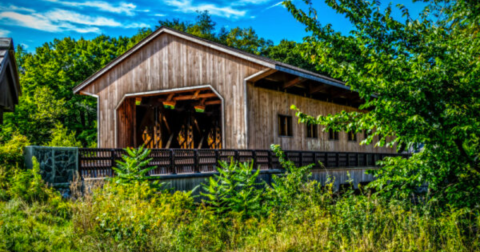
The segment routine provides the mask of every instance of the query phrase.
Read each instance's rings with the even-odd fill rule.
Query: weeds
[[[158,189],[146,180],[134,180],[127,183],[107,182],[97,186],[89,186],[82,195],[76,191],[79,185],[72,185],[73,198],[68,200],[62,199],[57,192],[45,186],[38,178],[35,170],[27,171],[14,170],[15,177],[2,178],[2,186],[6,189],[8,197],[0,200],[0,250],[27,251],[237,251],[474,251],[480,249],[478,229],[480,222],[479,211],[475,209],[450,209],[440,212],[430,205],[413,204],[409,201],[389,200],[367,194],[354,195],[351,191],[340,195],[332,193],[332,184],[322,185],[315,181],[308,181],[309,167],[297,168],[284,160],[280,160],[288,172],[276,178],[273,186],[259,187],[258,172],[251,164],[223,163],[217,176],[204,183],[204,203],[195,203],[190,192],[170,192]]]

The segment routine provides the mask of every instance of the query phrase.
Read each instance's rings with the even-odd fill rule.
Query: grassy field
[[[366,194],[355,195],[350,190],[340,194],[332,193],[330,185],[323,186],[314,181],[304,180],[308,169],[299,169],[277,179],[276,187],[260,190],[248,181],[255,176],[245,165],[231,165],[224,170],[224,175],[207,182],[203,189],[206,199],[203,203],[195,203],[190,192],[169,192],[146,182],[117,183],[109,182],[89,193],[82,193],[78,185],[72,185],[72,197],[64,200],[58,192],[45,186],[35,170],[24,171],[0,169],[0,181],[3,191],[0,197],[0,250],[11,251],[475,251],[480,249],[480,240],[478,236],[479,214],[478,210],[458,209],[438,211],[431,205],[415,205],[408,201],[389,199]],[[228,191],[228,182],[238,186],[238,181],[244,184],[234,193]]]

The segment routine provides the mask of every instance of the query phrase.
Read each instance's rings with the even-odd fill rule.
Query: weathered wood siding
[[[306,137],[306,126],[303,124],[297,124],[298,121],[290,107],[292,104],[295,105],[307,114],[315,116],[320,115],[325,115],[337,113],[343,110],[348,111],[360,111],[352,107],[339,105],[277,91],[255,87],[249,83],[248,90],[248,128],[249,140],[248,144],[250,149],[267,149],[272,143],[281,145],[286,150],[307,150],[326,151],[359,152],[394,153],[394,149],[385,147],[379,148],[372,145],[367,145],[360,146],[359,143],[364,139],[364,135],[359,133],[356,142],[348,141],[347,135],[344,131],[339,133],[339,141],[328,140],[328,132],[324,132],[322,127],[318,125],[318,138],[315,139]],[[287,115],[292,115],[293,137],[278,136],[278,114]]]
[[[125,94],[205,85],[212,85],[225,99],[225,148],[246,148],[246,133],[244,119],[245,114],[244,79],[265,68],[256,64],[183,39],[172,35],[162,34],[123,61],[83,90],[84,92],[99,95],[99,146],[105,148],[115,147],[115,122],[127,107],[121,108],[115,119],[115,109]],[[117,134],[125,134],[118,130]],[[117,145],[125,144],[117,141]]]

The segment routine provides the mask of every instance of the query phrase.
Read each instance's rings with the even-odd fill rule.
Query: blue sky
[[[171,19],[176,18],[193,21],[197,10],[208,10],[219,29],[224,26],[228,28],[238,27],[253,27],[260,36],[272,40],[276,44],[284,39],[299,41],[306,35],[304,26],[297,22],[281,4],[281,0],[240,0],[236,1],[222,0],[14,0],[0,0],[0,37],[13,37],[15,43],[24,45],[28,51],[34,51],[35,47],[39,46],[56,38],[70,37],[77,38],[83,37],[89,39],[104,34],[111,36],[130,36],[136,33],[139,28],[144,27],[154,28],[160,19]],[[324,24],[331,23],[336,30],[346,33],[352,28],[349,22],[342,16],[337,14],[320,0],[313,1],[318,13],[318,18]],[[411,14],[418,13],[422,6],[418,4],[411,4],[411,1],[393,0],[393,3],[402,3],[411,9]],[[382,6],[386,6],[391,1],[382,1]],[[301,0],[296,0],[296,3],[301,4]],[[397,10],[396,15],[401,16]]]

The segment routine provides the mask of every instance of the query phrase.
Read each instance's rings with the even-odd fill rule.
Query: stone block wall
[[[78,148],[62,147],[29,146],[25,148],[25,163],[27,168],[32,168],[33,166],[32,157],[35,157],[39,163],[42,177],[47,183],[55,185],[55,184],[68,183],[78,174]]]

